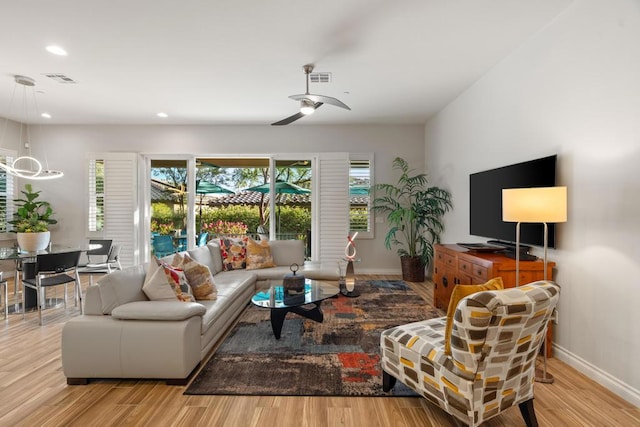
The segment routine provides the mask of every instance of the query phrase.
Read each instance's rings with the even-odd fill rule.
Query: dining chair
[[[92,264],[105,261],[105,259],[110,253],[113,241],[110,239],[89,239],[89,245],[90,249],[88,250],[86,251],[87,261],[86,265]],[[91,248],[95,246],[95,248],[91,249]]]
[[[203,232],[198,235],[198,236],[196,244],[198,246],[203,246],[207,244],[208,238],[208,232]]]
[[[177,244],[177,251],[179,252],[188,250],[187,249],[187,234],[186,230],[181,230],[180,235],[176,238]]]
[[[22,278],[23,293],[23,308],[25,305],[25,288],[29,288],[36,291],[36,295],[39,323],[41,326],[43,323],[43,318],[42,311],[45,307],[45,297],[44,293],[45,289],[62,285],[64,288],[64,306],[66,311],[67,305],[67,283],[75,283],[74,292],[74,303],[80,305],[80,313],[83,314],[82,299],[82,295],[77,267],[79,262],[81,250],[68,252],[44,254],[40,254],[36,256],[35,267],[35,278]],[[23,319],[26,313],[23,310]]]
[[[158,257],[163,257],[171,254],[175,252],[173,245],[173,237],[169,235],[159,235],[154,237],[153,242],[153,253]]]
[[[113,269],[122,270],[122,266],[120,262],[119,256],[121,248],[121,245],[115,244],[111,246],[106,259],[100,262],[90,263],[78,268],[78,272],[81,274],[89,274],[89,286],[93,285],[93,273],[102,273],[106,274],[111,273]]]

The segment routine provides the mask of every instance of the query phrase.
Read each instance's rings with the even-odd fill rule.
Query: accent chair
[[[456,422],[476,426],[517,404],[527,426],[538,426],[533,405],[536,358],[546,334],[547,325],[559,298],[559,287],[551,281],[538,281],[516,288],[478,292],[461,299],[453,314],[449,355],[445,350],[445,331],[448,319],[444,317],[398,326],[381,333],[381,363],[383,371],[383,388],[386,392],[392,389],[397,379],[453,416]]]

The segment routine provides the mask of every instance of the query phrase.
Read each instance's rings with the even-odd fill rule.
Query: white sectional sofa
[[[268,287],[269,280],[282,278],[290,272],[289,266],[295,262],[301,266],[299,272],[309,278],[321,280],[338,280],[337,265],[323,266],[304,262],[304,242],[296,240],[270,241],[271,251],[276,267],[254,270],[242,270],[224,271],[219,244],[211,242],[188,252],[193,259],[208,266],[212,273],[217,290],[217,300],[190,302],[170,301],[150,301],[142,290],[147,266],[141,265],[110,273],[88,288],[85,299],[84,315],[70,319],[64,326],[62,334],[62,365],[68,384],[85,384],[91,378],[135,378],[166,379],[168,383],[184,384],[220,338],[244,309],[257,289]]]

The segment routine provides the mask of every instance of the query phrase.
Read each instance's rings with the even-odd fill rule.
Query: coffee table
[[[259,307],[271,309],[270,319],[273,332],[276,339],[280,339],[282,327],[286,316],[290,311],[317,322],[322,323],[324,318],[321,308],[322,301],[336,295],[340,292],[338,286],[325,282],[309,279],[305,279],[305,288],[304,293],[293,295],[288,294],[283,288],[281,280],[277,281],[271,281],[271,285],[269,289],[264,291],[258,292],[253,296],[251,300],[253,304]]]

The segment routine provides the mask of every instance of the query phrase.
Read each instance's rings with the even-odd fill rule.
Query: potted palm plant
[[[28,251],[35,251],[45,249],[49,243],[50,239],[50,235],[49,226],[58,222],[51,217],[54,213],[49,202],[38,200],[41,191],[33,191],[31,184],[25,184],[24,190],[21,191],[25,199],[16,199],[15,204],[17,209],[14,215],[14,219],[8,222],[13,225],[13,231],[17,233],[17,239],[19,247],[23,250]]]
[[[393,168],[402,172],[396,184],[377,184],[373,186],[376,196],[372,203],[372,211],[385,214],[389,228],[385,238],[385,245],[388,250],[393,246],[397,247],[397,253],[401,259],[403,280],[421,282],[425,280],[425,268],[433,258],[433,244],[439,242],[440,235],[444,229],[443,216],[452,206],[450,193],[446,190],[430,185],[426,174],[422,173],[416,174],[410,169],[406,160],[398,157],[393,160]]]

